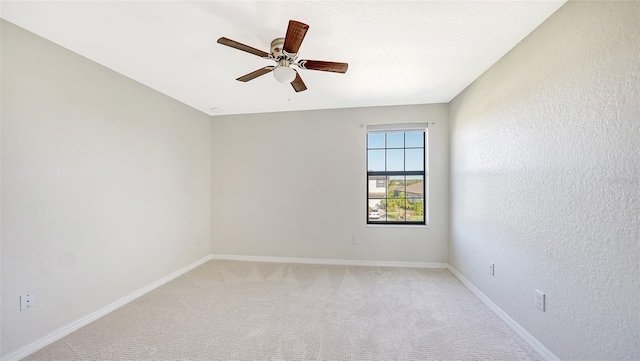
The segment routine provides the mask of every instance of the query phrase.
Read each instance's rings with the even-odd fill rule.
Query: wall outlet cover
[[[33,291],[28,293],[27,293],[20,296],[20,310],[22,311],[35,306],[35,292]]]
[[[539,309],[544,312],[545,310],[545,294],[540,291],[536,289],[535,292],[535,306]]]

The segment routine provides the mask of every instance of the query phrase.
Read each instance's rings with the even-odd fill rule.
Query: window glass
[[[385,162],[385,149],[381,150],[368,150],[368,171],[386,171]]]
[[[386,147],[389,148],[404,148],[404,133],[400,132],[401,133],[386,133],[387,135],[387,143]]]
[[[406,148],[419,147],[424,147],[424,133],[422,132],[406,132],[405,135]]]
[[[368,193],[370,198],[385,198],[387,193],[387,186],[386,177],[382,176],[369,176],[368,187]]]
[[[387,162],[386,171],[404,171],[404,149],[386,149],[386,160]]]
[[[424,150],[420,148],[421,149],[406,149],[405,152],[406,157],[405,158],[405,170],[409,171],[424,170]]]
[[[385,133],[370,133],[366,136],[368,137],[367,144],[368,149],[383,148],[385,148]]]

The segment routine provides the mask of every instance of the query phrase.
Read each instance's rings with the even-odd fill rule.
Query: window
[[[397,125],[379,126],[369,126],[367,130],[367,224],[407,224],[426,225],[426,184],[428,180],[426,176],[426,146],[427,134],[426,123],[410,123]]]

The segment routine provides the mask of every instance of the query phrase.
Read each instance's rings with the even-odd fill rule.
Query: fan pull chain
[[[289,87],[288,94],[288,99],[289,103],[291,100],[290,99],[291,91],[291,87]]]

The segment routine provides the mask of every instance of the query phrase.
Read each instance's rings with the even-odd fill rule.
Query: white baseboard
[[[50,344],[68,335],[86,325],[100,318],[164,284],[195,268],[211,259],[211,255],[208,255],[176,271],[171,273],[136,291],[110,304],[105,307],[63,327],[59,328],[40,339],[14,352],[5,356],[1,361],[10,361],[19,360],[32,354]]]
[[[505,312],[490,299],[452,266],[448,265],[448,270],[466,287],[511,328],[528,344],[545,359],[551,361],[560,361],[560,359],[548,349],[527,331]]]
[[[447,268],[448,264],[446,263],[409,262],[379,261],[357,260],[331,259],[300,258],[282,257],[249,256],[241,255],[230,255],[212,254],[210,259],[217,260],[225,260],[242,261],[261,262],[284,263],[310,264],[331,265],[354,266],[366,266],[389,267],[420,268]]]

